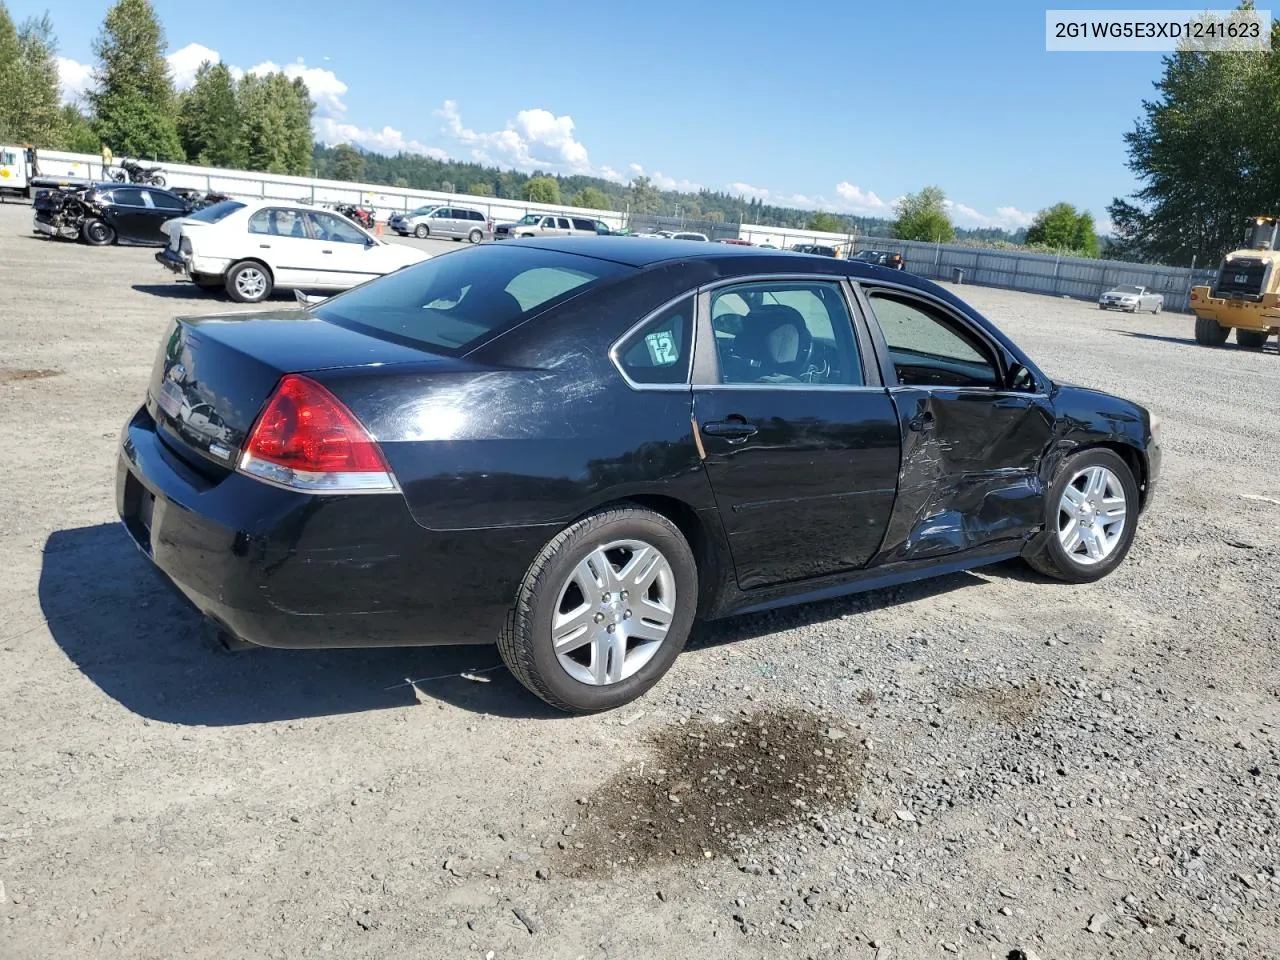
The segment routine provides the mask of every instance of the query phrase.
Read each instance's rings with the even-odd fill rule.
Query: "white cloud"
[[[542,108],[520,110],[504,130],[479,132],[464,126],[456,101],[446,100],[436,114],[445,120],[443,132],[467,147],[473,158],[482,163],[508,166],[525,171],[541,169],[567,173],[593,173],[587,149],[574,135],[574,120],[568,115],[558,116]],[[611,168],[601,168],[620,179]]]
[[[188,89],[193,85],[200,66],[207,61],[214,64],[221,63],[221,58],[219,52],[198,43],[193,42],[169,54],[166,58],[175,88],[180,91]]]
[[[635,176],[643,175],[644,169],[640,164],[632,162],[628,166],[629,172]]]
[[[380,130],[368,129],[328,117],[318,117],[314,123],[316,136],[322,142],[330,145],[349,142],[356,143],[367,149],[387,153],[412,153],[440,160],[450,159],[447,152],[439,148],[430,146],[413,139],[406,139],[402,131],[386,125]]]
[[[966,227],[994,227],[1013,231],[1030,225],[1034,217],[1034,213],[1028,213],[1011,206],[999,206],[993,215],[984,214],[971,206],[947,199],[944,204],[958,226]]]
[[[65,57],[57,57],[57,63],[59,78],[61,102],[66,103],[75,103],[93,87],[93,67]]]
[[[743,196],[762,200],[767,200],[771,195],[771,191],[766,188],[759,187],[743,182],[739,181],[726,184],[725,188],[726,192],[736,196]]]
[[[892,204],[887,202],[872,191],[864,191],[856,185],[842,180],[835,187],[838,200],[834,206],[840,212],[849,213],[866,216],[884,216],[892,213]]]
[[[281,72],[290,80],[301,78],[307,87],[320,117],[339,119],[346,114],[346,106],[342,99],[348,91],[348,85],[340,80],[333,71],[323,68],[307,66],[304,59],[300,57],[296,61],[281,67],[271,61],[266,61],[251,68],[248,72],[258,76]]]
[[[627,179],[608,165],[603,165],[596,173],[601,177],[615,183],[625,183]]]
[[[704,189],[702,184],[685,179],[676,179],[655,170],[648,176],[654,186],[661,190],[667,191],[676,190],[690,192],[696,192]]]

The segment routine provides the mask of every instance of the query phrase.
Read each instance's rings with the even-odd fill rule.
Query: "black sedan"
[[[168,220],[185,216],[200,205],[194,197],[151,186],[97,184],[78,189],[43,191],[33,199],[34,230],[47,236],[83,240],[90,245],[99,246],[115,244],[162,246],[168,243],[168,237],[161,231],[161,225]]]
[[[561,237],[483,245],[407,268],[305,309],[177,320],[162,342],[143,403],[122,432],[116,490],[119,515],[141,549],[221,631],[252,644],[280,647],[497,643],[508,666],[529,689],[558,708],[584,712],[616,707],[642,694],[672,665],[694,622],[903,583],[1021,556],[1046,576],[1088,582],[1110,573],[1127,554],[1161,466],[1157,424],[1143,407],[1104,393],[1053,382],[997,329],[946,290],[903,273],[841,260],[710,244]]]

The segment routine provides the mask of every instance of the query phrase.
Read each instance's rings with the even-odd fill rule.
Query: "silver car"
[[[1099,310],[1117,309],[1132,313],[1141,310],[1159,314],[1163,307],[1163,295],[1150,292],[1145,286],[1135,285],[1121,285],[1102,294],[1098,302]]]
[[[472,243],[478,243],[487,238],[492,239],[493,225],[481,211],[470,208],[442,205],[429,205],[401,214],[393,215],[388,222],[391,229],[402,236],[414,235],[420,239],[429,237],[448,238],[456,240],[467,239]]]

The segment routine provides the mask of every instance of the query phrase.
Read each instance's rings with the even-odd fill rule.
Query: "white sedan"
[[[430,254],[407,245],[384,242],[338,214],[290,202],[225,200],[162,225],[170,243],[155,258],[172,272],[185,275],[202,290],[225,289],[234,301],[245,303],[261,302],[277,289],[339,291],[430,258]]]

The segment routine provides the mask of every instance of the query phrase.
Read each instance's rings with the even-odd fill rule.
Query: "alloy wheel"
[[[1082,566],[1092,566],[1105,562],[1122,541],[1127,521],[1128,505],[1124,487],[1119,478],[1109,468],[1091,464],[1079,470],[1066,485],[1059,504],[1057,533],[1062,547],[1072,561]]]
[[[248,300],[255,300],[260,298],[265,294],[267,283],[265,275],[255,267],[248,267],[241,270],[234,279],[237,291]]]
[[[574,567],[558,593],[551,626],[552,642],[560,666],[574,679],[588,685],[616,684],[636,674],[653,658],[666,639],[675,615],[676,595],[675,576],[666,557],[654,546],[639,539],[612,541],[593,550]]]

